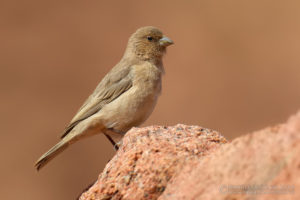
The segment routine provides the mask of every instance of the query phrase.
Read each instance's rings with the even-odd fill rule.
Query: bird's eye
[[[147,38],[150,42],[151,41],[154,39],[150,36],[147,36]]]

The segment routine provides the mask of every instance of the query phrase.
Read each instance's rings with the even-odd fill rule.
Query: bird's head
[[[164,35],[163,34],[159,29],[151,26],[146,26],[148,27],[143,27],[138,29],[130,38],[127,45],[126,54],[128,54],[128,56],[133,56],[133,55],[139,59],[144,60],[154,60],[161,59],[163,55],[166,51],[166,47],[173,44],[173,41],[169,38]]]

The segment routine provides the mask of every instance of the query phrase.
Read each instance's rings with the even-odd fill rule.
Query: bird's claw
[[[120,141],[116,143],[115,142],[114,147],[115,151],[118,151],[120,146],[122,145],[122,141]]]

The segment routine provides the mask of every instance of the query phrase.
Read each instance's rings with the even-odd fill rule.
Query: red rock
[[[95,184],[79,198],[83,200],[100,199],[154,199],[165,200],[188,199],[206,200],[215,199],[233,200],[252,199],[264,200],[275,199],[300,199],[300,113],[290,118],[287,123],[271,127],[237,138],[229,144],[218,132],[196,126],[179,125],[172,127],[166,127],[156,126],[137,129],[133,129],[124,136],[123,144],[117,154],[107,165]]]
[[[195,199],[199,200],[222,199],[226,200],[253,199],[263,200],[276,199],[300,199],[300,113],[290,118],[286,124],[276,126],[269,128],[238,138],[231,142],[222,146],[212,154],[200,160],[196,160],[187,164],[180,173],[170,181],[165,191],[159,198],[159,200],[174,199]]]
[[[108,199],[157,199],[164,191],[170,179],[180,171],[184,165],[194,160],[200,160],[223,144],[227,142],[225,138],[215,131],[197,126],[176,125],[172,127],[155,126],[143,128],[134,128],[124,136],[123,143],[117,153],[107,165],[95,184],[79,198],[82,200]]]

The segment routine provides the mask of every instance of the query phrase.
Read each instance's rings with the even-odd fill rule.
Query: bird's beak
[[[159,40],[159,44],[162,46],[166,47],[173,44],[175,43],[169,38],[165,36],[164,36]]]

